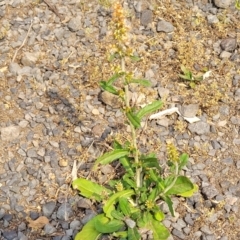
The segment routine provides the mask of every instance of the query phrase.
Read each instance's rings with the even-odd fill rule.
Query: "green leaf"
[[[106,195],[111,193],[112,192],[108,189],[100,185],[89,180],[88,180],[82,178],[78,178],[72,182],[72,185],[73,189],[77,189],[79,190],[81,195],[85,197],[99,201],[103,200]]]
[[[110,220],[109,218],[105,217],[104,213],[99,215],[97,215],[94,219],[94,226],[97,231],[101,233],[112,233],[118,231],[124,227],[125,225],[126,224],[122,221],[114,219]]]
[[[170,198],[169,196],[164,196],[166,195],[162,196],[162,199],[166,202],[171,213],[174,218],[174,214],[173,203]]]
[[[179,161],[179,171],[185,166],[186,166],[187,163],[189,158],[188,154],[184,153],[180,156]]]
[[[129,188],[130,187],[134,189],[136,188],[136,182],[131,179],[131,178],[134,174],[133,175],[127,174],[126,173],[123,177],[123,179],[122,183],[123,183],[125,188]]]
[[[192,89],[195,88],[196,85],[195,82],[190,82],[189,85]]]
[[[186,75],[179,74],[179,77],[186,80],[191,81],[192,81],[192,78],[190,76]]]
[[[129,112],[126,112],[126,115],[131,124],[136,128],[138,128],[142,125],[140,125],[140,121],[139,117],[132,112],[131,111],[127,111]]]
[[[165,219],[165,215],[164,214],[162,211],[158,210],[159,211],[155,211],[154,214],[154,218],[158,221],[163,221]]]
[[[96,240],[100,238],[102,234],[102,233],[96,230],[94,224],[94,220],[95,222],[94,218],[92,219],[86,224],[84,226],[80,232],[75,236],[74,240],[81,240],[85,239],[90,240]]]
[[[138,232],[136,227],[132,228],[128,228],[128,240],[140,240],[141,238],[141,237],[139,233],[140,232]]]
[[[116,56],[115,52],[114,54],[112,54],[108,57],[108,61],[110,62],[114,61],[113,60]]]
[[[116,73],[111,77],[107,80],[107,85],[112,85],[116,80],[122,76],[123,76],[124,73],[120,72],[122,73]]]
[[[235,6],[239,11],[240,9],[240,1],[239,0],[235,0]]]
[[[147,105],[140,110],[137,114],[137,117],[141,120],[144,116],[152,113],[161,108],[163,104],[162,101],[156,100],[158,101],[155,101],[152,103],[148,105]]]
[[[142,167],[147,169],[148,168],[155,168],[159,170],[161,170],[161,167],[160,166],[157,158],[149,157],[144,157],[146,158],[141,158],[142,162]]]
[[[104,154],[96,160],[95,165],[94,163],[94,167],[95,169],[98,164],[102,164],[103,165],[108,164],[116,160],[129,154],[129,150],[123,149],[117,149],[115,150],[114,150],[110,152],[108,152]]]
[[[115,237],[117,237],[121,239],[123,238],[126,239],[128,234],[127,231],[123,231],[119,232],[114,232],[113,235]]]
[[[137,56],[133,55],[129,57],[132,58],[130,59],[136,62],[141,60],[141,58]]]
[[[122,145],[116,140],[114,140],[113,147],[115,149],[123,149]]]
[[[159,194],[159,192],[157,188],[156,187],[153,189],[152,190],[149,196],[148,195],[148,200],[153,201],[155,201],[157,197]]]
[[[151,213],[147,212],[144,212],[143,215],[142,219],[139,222],[139,227],[148,229],[152,231],[153,235],[153,239],[160,240],[167,240],[170,235],[170,234],[167,228],[160,222],[154,219],[154,218]]]
[[[194,187],[193,183],[189,180],[190,179],[184,176],[179,176],[176,181],[172,188],[168,190],[165,194],[167,195],[171,195],[175,194],[177,195],[181,194],[185,192],[187,192],[194,189]]]
[[[103,81],[102,82],[101,80],[100,85],[102,89],[111,93],[115,95],[118,95],[118,91],[112,86],[107,84],[107,82]]]
[[[130,158],[127,156],[120,158],[119,161],[127,172],[128,173],[132,176],[134,175],[134,173],[131,165],[130,160],[132,160],[132,158]]]
[[[130,216],[131,212],[130,206],[128,200],[124,197],[120,197],[119,200],[119,206],[122,213],[126,216]]]
[[[183,65],[180,66],[182,72],[185,74],[189,72],[189,70]]]
[[[125,191],[118,192],[112,195],[105,204],[103,208],[103,210],[107,217],[112,218],[111,213],[111,212],[116,209],[114,209],[114,205],[118,200],[120,197],[124,197],[127,198],[133,195],[134,193],[134,191],[132,190],[123,190]]]
[[[198,185],[194,184],[193,183],[194,188],[191,190],[177,195],[184,197],[191,197],[194,193],[198,191]]]
[[[134,83],[139,84],[146,87],[150,87],[151,86],[151,82],[149,80],[143,79],[132,79],[128,82],[130,83]]]
[[[121,211],[114,210],[111,212],[111,216],[115,219],[122,220],[124,220],[124,216],[123,213],[119,212]]]

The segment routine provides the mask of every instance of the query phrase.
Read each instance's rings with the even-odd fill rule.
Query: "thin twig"
[[[63,20],[63,18],[59,13],[56,7],[48,2],[48,0],[43,0],[43,1],[48,7],[52,12],[56,14],[56,16],[60,18],[60,20]]]
[[[12,59],[12,62],[14,62],[19,50],[23,47],[28,37],[33,24],[33,22],[31,19],[31,24],[30,25],[27,33],[21,45],[16,51]]]

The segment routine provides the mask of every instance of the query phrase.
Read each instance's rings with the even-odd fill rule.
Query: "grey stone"
[[[80,208],[84,208],[87,209],[91,208],[92,204],[90,200],[88,199],[82,198],[77,202],[77,206]]]
[[[220,44],[221,47],[224,51],[231,52],[235,50],[237,46],[237,42],[236,39],[232,38],[226,38],[228,39],[223,39]]]
[[[30,53],[32,52],[25,52],[22,58],[21,57],[21,62],[24,66],[28,66],[33,67],[37,64],[36,63],[40,56],[40,53],[36,52]]]
[[[240,161],[239,159],[236,163],[237,170],[238,169],[240,169]]]
[[[158,32],[162,32],[169,33],[174,31],[174,29],[173,25],[169,22],[163,20],[159,20],[161,21],[158,21],[157,26],[157,30]]]
[[[12,62],[9,64],[9,69],[10,73],[15,74],[13,75],[18,75],[21,70],[21,68],[19,64]]]
[[[186,223],[181,219],[178,219],[176,223],[172,223],[172,226],[176,229],[180,231],[182,231],[182,228],[186,227]]]
[[[204,233],[209,235],[213,234],[213,233],[208,226],[205,225],[201,227],[200,230]]]
[[[73,234],[73,229],[69,229],[67,230],[66,231],[66,235],[68,236],[72,236]]]
[[[111,174],[114,170],[112,166],[110,165],[105,165],[101,166],[101,172],[106,175]]]
[[[35,148],[31,148],[27,150],[27,156],[31,158],[36,158],[38,156],[36,151]]]
[[[161,119],[159,119],[157,120],[157,124],[164,127],[168,127],[169,125],[169,119],[165,117]]]
[[[180,239],[186,239],[186,236],[183,232],[176,229],[173,229],[172,234]]]
[[[240,145],[240,139],[235,139],[237,138],[233,139],[233,144],[238,145]]]
[[[199,105],[197,104],[190,104],[188,105],[184,105],[179,108],[181,109],[179,109],[181,114],[185,117],[190,117],[188,118],[195,117],[199,109]]]
[[[84,216],[81,220],[82,224],[84,224],[84,225],[94,217],[96,216],[96,213],[94,212],[92,212]]]
[[[73,216],[73,211],[70,204],[68,203],[62,203],[60,207],[58,208],[57,213],[57,218],[61,220],[65,220],[65,221],[69,219],[69,218]]]
[[[201,240],[216,240],[216,237],[213,235],[202,235]]]
[[[234,93],[234,94],[236,97],[240,97],[240,88],[238,88]]]
[[[35,108],[39,110],[43,108],[44,104],[40,102],[38,102],[34,105],[37,107]]]
[[[26,230],[26,223],[22,222],[22,223],[18,225],[18,231],[22,231]]]
[[[3,231],[2,234],[4,238],[8,240],[12,240],[18,237],[17,232],[14,230],[8,230],[10,231],[6,230],[8,231]]]
[[[169,89],[161,87],[159,87],[157,88],[159,96],[162,98],[167,98],[168,97],[170,92]]]
[[[220,8],[224,8],[224,9],[229,7],[233,2],[233,0],[214,0],[214,4],[218,7]]]
[[[240,125],[240,117],[236,116],[232,116],[230,119],[231,123],[235,125]]]
[[[5,211],[2,207],[0,210],[0,220],[4,217],[5,213]]]
[[[39,148],[39,150],[37,152],[38,155],[42,157],[44,157],[45,153],[45,148],[41,147],[43,148]]]
[[[52,201],[50,202],[49,202],[43,205],[42,209],[43,213],[44,216],[49,217],[51,216],[56,206],[56,202]]]
[[[222,162],[227,165],[232,165],[233,163],[233,159],[230,157],[223,159]]]
[[[37,212],[32,212],[31,210],[30,214],[30,218],[33,220],[37,220],[35,219],[39,218],[39,213]]]
[[[228,116],[229,115],[230,107],[227,105],[222,105],[224,106],[220,106],[219,111],[222,115]]]
[[[211,142],[212,146],[216,151],[216,149],[220,149],[221,147],[221,146],[218,141],[214,140],[212,141]]]
[[[70,228],[74,230],[76,229],[79,230],[82,225],[80,221],[78,220],[73,220],[70,224]]]
[[[222,59],[227,58],[227,59],[231,57],[232,53],[226,51],[222,51],[220,55],[221,60]]]
[[[46,235],[49,235],[57,231],[57,229],[50,224],[46,224],[44,227],[44,231]]]
[[[153,18],[153,13],[152,11],[147,9],[148,10],[144,10],[141,14],[141,16],[140,21],[141,25],[146,26],[152,22]]]
[[[67,25],[70,31],[76,32],[81,29],[81,17],[79,16],[76,17],[71,19],[68,23],[68,25]]]
[[[29,122],[27,120],[24,120],[20,121],[18,125],[22,128],[25,128],[28,124]]]
[[[0,129],[1,135],[1,140],[6,141],[12,141],[18,138],[20,134],[20,127],[12,125],[12,126],[5,127]]]
[[[114,108],[118,108],[121,107],[121,101],[118,96],[115,95],[106,91],[105,91],[101,93],[99,97],[100,99],[98,100],[100,100],[107,105],[108,105]]]
[[[208,16],[207,14],[207,19],[209,24],[215,24],[219,22],[219,21],[216,15],[209,14]]]
[[[194,224],[194,222],[191,216],[191,214],[187,213],[189,214],[186,214],[185,218],[184,216],[184,221],[191,226],[195,225]]]
[[[199,135],[206,134],[210,132],[210,125],[208,123],[201,121],[195,123],[189,124],[188,128],[191,132],[192,133],[197,133]]]
[[[215,197],[215,196],[219,194],[218,190],[214,187],[212,186],[207,186],[202,188],[202,193],[206,198],[207,199],[211,199]]]
[[[234,87],[235,85],[235,88],[238,84],[240,80],[240,75],[239,74],[235,74],[237,75],[234,75],[232,83]]]

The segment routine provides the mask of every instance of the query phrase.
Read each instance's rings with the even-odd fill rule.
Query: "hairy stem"
[[[138,188],[142,186],[141,178],[141,174],[142,170],[138,165],[139,165],[139,153],[138,149],[137,142],[136,132],[134,127],[130,121],[129,122],[130,126],[132,135],[133,144],[134,150],[135,148],[134,155],[134,159],[137,166],[136,173],[136,184]],[[128,109],[130,107],[129,92],[129,88],[127,84],[126,84],[124,88],[125,92],[125,104]],[[121,59],[121,68],[124,73],[125,71],[125,60],[123,56]]]

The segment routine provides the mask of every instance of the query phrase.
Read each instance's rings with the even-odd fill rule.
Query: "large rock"
[[[191,118],[196,116],[197,113],[199,109],[199,105],[197,104],[188,104],[190,105],[185,105],[181,106],[180,110],[179,108],[181,114],[185,117]]]
[[[1,140],[6,141],[10,141],[14,140],[18,138],[20,134],[20,127],[16,126],[12,125],[14,126],[10,126],[6,127],[0,129],[1,135]]]
[[[210,132],[210,126],[209,124],[205,122],[199,121],[200,122],[193,123],[188,126],[188,128],[191,132],[192,133],[197,133],[199,135],[206,134]]]
[[[231,0],[214,0],[214,4],[218,7],[221,8],[227,8],[235,1]]]
[[[237,42],[236,39],[232,38],[226,38],[228,39],[223,39],[220,44],[221,47],[224,51],[231,52],[235,50],[237,46]]]
[[[107,105],[111,106],[113,108],[117,108],[121,107],[121,101],[119,97],[111,93],[105,91],[101,93],[99,97],[101,101]]]
[[[25,54],[24,52],[23,58],[22,56],[21,62],[24,66],[28,66],[33,67],[37,64],[36,63],[40,56],[40,53],[39,52],[35,52],[31,53],[32,52],[26,52]]]
[[[146,26],[152,22],[153,14],[151,10],[144,10],[141,15],[140,21],[141,23],[141,25]]]
[[[73,18],[69,21],[67,27],[68,25],[69,30],[73,32],[76,32],[80,30],[82,25],[81,22],[81,18],[82,17],[78,16],[74,18]]]
[[[174,29],[173,25],[169,22],[162,20],[158,22],[157,25],[157,32],[162,32],[169,33],[174,31]]]

